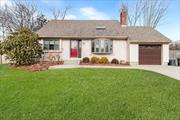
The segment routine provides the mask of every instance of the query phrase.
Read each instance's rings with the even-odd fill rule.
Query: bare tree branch
[[[56,20],[60,17],[61,12],[60,9],[53,8],[49,9],[52,11],[53,19]]]
[[[65,8],[61,10],[56,8],[52,8],[50,9],[52,13],[54,21],[55,20],[59,20],[57,19],[64,20],[68,12],[71,8],[71,6],[68,6],[66,7]]]
[[[156,28],[161,21],[163,17],[164,17],[168,7],[169,0],[139,0],[135,5],[134,9],[128,14],[128,24],[131,26],[136,26],[138,25],[147,26],[151,27]],[[128,4],[126,4],[126,8],[128,8]],[[121,9],[125,6],[121,5]]]
[[[64,11],[63,11],[61,16],[62,20],[64,20],[67,14],[67,13],[71,8],[71,6],[66,6],[68,7],[65,7]]]
[[[23,1],[17,0],[13,0],[13,5],[11,6],[7,6],[6,4],[4,8],[0,8],[0,26],[2,29],[4,34],[10,32],[12,32],[22,27],[25,27],[30,29],[34,31],[40,29],[41,26],[47,23],[47,20],[41,20],[46,18],[44,17],[46,16],[40,16],[38,12],[37,7],[33,2],[33,0],[25,1],[21,2]],[[41,19],[38,19],[38,17],[41,17]],[[39,20],[41,21],[38,21]]]

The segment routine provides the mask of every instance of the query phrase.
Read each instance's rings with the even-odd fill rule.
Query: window
[[[139,45],[139,48],[145,48],[150,49],[157,48],[161,48],[161,45]]]
[[[98,40],[93,40],[92,43],[92,52],[95,53],[112,53],[112,40],[104,39],[96,39]]]
[[[44,50],[59,50],[59,40],[44,40]]]

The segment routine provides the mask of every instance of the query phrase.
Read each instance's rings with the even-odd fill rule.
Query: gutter
[[[43,38],[52,38],[65,39],[91,39],[104,38],[112,39],[117,40],[128,40],[128,36],[67,36],[53,37],[49,37],[45,36],[43,37],[39,37],[40,39]]]
[[[128,43],[133,44],[147,44],[151,45],[164,44],[169,44],[169,42],[131,42],[131,41]]]

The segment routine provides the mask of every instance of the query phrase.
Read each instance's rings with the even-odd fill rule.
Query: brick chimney
[[[122,9],[120,15],[120,23],[122,27],[126,27],[127,23],[127,9]]]

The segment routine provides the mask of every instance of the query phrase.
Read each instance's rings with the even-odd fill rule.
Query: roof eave
[[[129,42],[132,44],[169,44],[171,42],[166,41],[168,42],[163,41],[161,42]]]
[[[39,39],[43,39],[44,38],[49,39],[47,38],[51,39],[49,38],[63,39],[91,39],[104,38],[117,40],[121,39],[122,40],[126,40],[129,38],[126,36],[62,36],[58,37],[54,36],[55,37],[44,36],[40,36]]]

